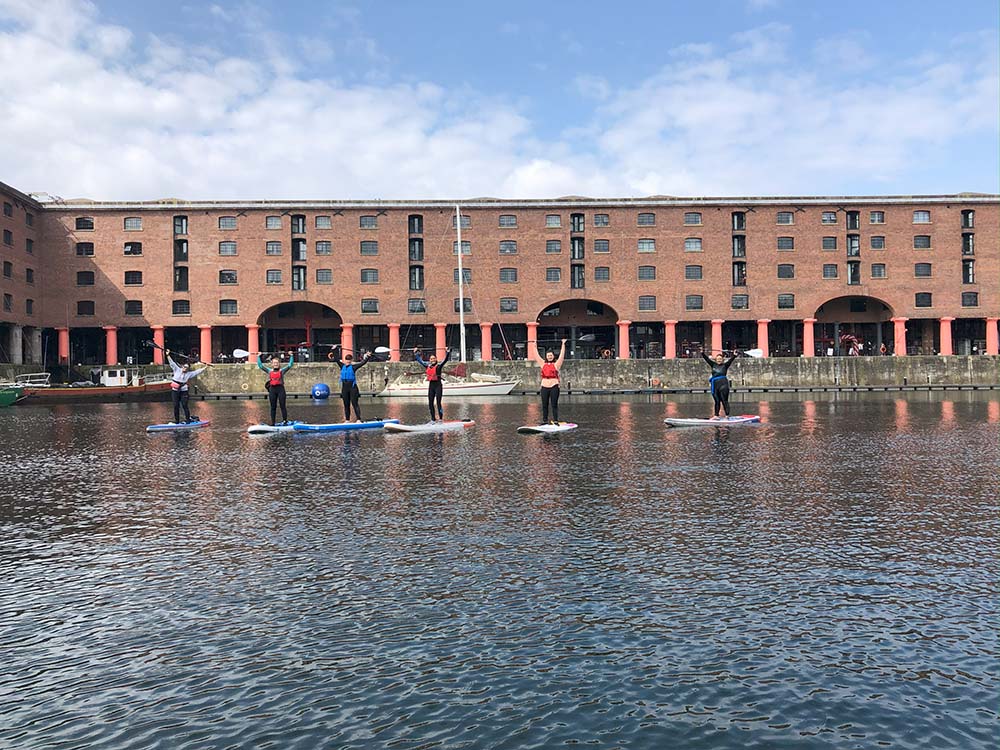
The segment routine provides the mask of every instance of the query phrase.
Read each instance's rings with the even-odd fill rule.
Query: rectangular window
[[[880,250],[885,248],[885,236],[872,236],[870,239],[870,245],[871,249],[878,249]]]
[[[638,266],[638,280],[643,281],[650,281],[656,279],[656,266]],[[696,267],[688,267],[692,269]]]
[[[499,228],[517,228],[517,219],[516,215],[499,215]]]
[[[778,264],[777,269],[777,278],[784,279],[791,279],[795,277],[794,268],[794,264]]]
[[[847,281],[848,285],[859,285],[861,282],[861,265],[860,261],[848,261],[847,266]]]
[[[378,241],[362,241],[360,244],[360,254],[363,256],[374,256],[378,255]]]
[[[738,294],[736,295],[732,295],[731,300],[731,309],[738,310],[745,310],[749,308],[749,296],[744,294]]]
[[[745,261],[737,261],[732,264],[732,282],[733,286],[746,286],[747,282],[747,265]]]
[[[685,212],[683,218],[683,223],[687,226],[698,226],[702,224],[702,214],[698,212]]]
[[[584,214],[575,213],[570,215],[571,223],[571,232],[576,233],[584,232],[585,226],[585,219]]]
[[[847,235],[847,257],[856,257],[860,256],[860,235]]]
[[[188,291],[189,287],[189,271],[186,266],[174,267],[174,291]]]
[[[223,216],[218,218],[218,228],[221,230],[233,230],[237,229],[237,217],[233,216]]]
[[[78,286],[93,286],[95,283],[95,275],[93,271],[77,271],[76,284]],[[4,262],[4,276],[9,278],[11,275],[11,264],[8,262]]]
[[[13,306],[13,299],[12,295],[8,293],[3,293],[3,308],[4,312],[12,312]],[[78,303],[78,315],[85,314],[80,312],[79,311],[81,303]],[[92,305],[94,303],[89,303]],[[93,314],[93,312],[88,314]]]
[[[961,226],[968,229],[974,228],[975,210],[963,210],[961,214],[962,215]]]
[[[78,231],[94,231],[94,219],[91,217],[77,217],[75,220],[75,229]]]
[[[269,256],[278,256],[282,254],[282,247],[280,241],[267,241],[266,244],[265,253]]]
[[[703,295],[685,295],[685,309],[691,311],[703,310]]]
[[[499,255],[512,255],[517,254],[517,242],[513,240],[504,240],[499,242]]]
[[[13,233],[9,230],[3,230],[3,242],[5,245],[12,246],[13,244]]]
[[[306,219],[305,215],[297,215],[291,215],[291,232],[294,234],[303,234],[306,230]]]
[[[26,283],[30,284],[34,284],[34,270],[30,268],[25,268],[25,279]]]
[[[584,260],[584,239],[581,237],[575,237],[571,239],[570,256],[571,260]]]
[[[3,261],[3,276],[6,278],[12,278],[13,274],[13,264],[9,261]],[[93,285],[93,272],[78,272],[77,277],[77,285],[85,285],[80,282],[81,274],[89,274],[90,281],[87,285]]]
[[[883,263],[875,263],[871,265],[871,278],[876,279],[883,279],[887,277],[886,270],[886,265]]]
[[[426,314],[426,300],[422,298],[410,298],[408,301],[408,313],[413,314]]]
[[[332,284],[333,280],[332,269],[316,269],[316,284]]]
[[[776,223],[780,225],[792,225],[794,222],[794,212],[777,212],[776,217]]]
[[[821,215],[821,223],[824,225],[833,225],[837,224],[837,213],[832,211],[824,211]],[[784,223],[779,220],[778,223]],[[787,221],[786,223],[791,223],[791,221]]]
[[[28,315],[33,315],[34,300],[29,298],[25,300],[25,313]]]
[[[295,262],[306,261],[307,257],[307,244],[305,238],[292,238],[292,261]]]
[[[238,275],[236,270],[220,270],[218,282],[221,285],[234,285],[238,283]]]
[[[237,243],[234,241],[224,241],[219,243],[219,256],[233,256],[237,255]]]
[[[500,298],[500,313],[514,313],[518,312],[518,302],[517,298]]]
[[[968,256],[975,255],[974,240],[974,234],[970,233],[962,233],[962,254]]]
[[[471,216],[467,214],[461,214],[461,229],[471,229],[472,224],[471,220]],[[457,228],[456,216],[452,213],[452,230]]]
[[[638,311],[656,311],[656,297],[652,295],[643,295],[638,297]]]
[[[637,225],[641,227],[648,227],[655,226],[655,213],[639,213],[637,219]]]
[[[463,308],[462,312],[467,313],[472,313],[472,302],[471,298],[462,298]],[[454,297],[453,304],[453,311],[458,314],[459,311],[459,299]]]
[[[795,305],[794,294],[779,294],[777,300],[778,309],[794,309]]]
[[[377,229],[377,217],[373,215],[362,215],[360,218],[360,229]]]
[[[610,281],[610,267],[596,267],[594,277],[596,282],[603,282]]]
[[[408,242],[408,259],[412,262],[422,262],[424,259],[424,242],[422,238],[410,238]]]
[[[547,254],[561,253],[561,240],[547,240],[545,250]]]
[[[361,300],[361,310],[362,314],[379,314],[379,301],[375,298],[367,298]]]
[[[281,216],[272,215],[266,217],[266,230],[280,230],[282,227],[282,220]]]
[[[637,246],[638,252],[643,253],[648,253],[655,252],[656,248],[655,243],[655,239],[648,238],[644,239],[638,239]]]
[[[124,271],[124,284],[130,286],[142,285],[143,279],[142,271]]]
[[[270,285],[282,284],[282,271],[279,269],[270,269],[266,271],[266,283]]]
[[[978,292],[963,292],[961,296],[961,303],[962,307],[978,307],[979,305]]]
[[[593,219],[593,227],[606,227],[610,226],[609,214],[598,213],[600,214],[594,214]]]
[[[229,299],[223,299],[219,301],[219,314],[225,316],[232,316],[238,314],[238,305],[237,300]]]
[[[931,240],[930,236],[926,235],[918,235],[914,236],[913,247],[916,249],[931,249]]]
[[[746,256],[746,235],[736,235],[732,237],[732,254],[734,258],[742,258]]]
[[[785,251],[794,250],[794,237],[777,237],[777,249],[780,251]]]
[[[306,290],[307,274],[307,268],[304,266],[292,266],[292,290]]]
[[[546,282],[561,282],[561,269],[557,267],[551,267],[546,269]]]
[[[598,239],[594,241],[594,253],[610,253],[610,241],[606,239]]]
[[[95,301],[77,301],[77,316],[91,316],[95,315]],[[8,302],[10,295],[4,294],[4,302],[5,310],[9,311],[10,309]]]
[[[31,212],[26,212],[25,217],[25,222],[28,227],[34,227],[34,214],[30,213]]]
[[[13,205],[10,203],[5,201],[3,204],[3,210],[4,216],[9,217],[13,217]]]
[[[423,215],[408,215],[408,233],[412,235],[415,234],[423,234]]]
[[[191,315],[190,300],[172,300],[172,315]]]
[[[174,263],[187,262],[188,258],[188,240],[184,239],[174,239]]]
[[[379,283],[379,273],[378,269],[372,269],[361,269],[360,275],[361,283],[364,284],[375,284]]]
[[[686,265],[685,267],[684,276],[685,280],[701,280],[703,277],[703,269],[701,265]]]
[[[124,255],[129,256],[139,256],[143,255],[142,244],[141,242],[126,242],[124,245]]]
[[[932,273],[932,264],[928,263],[918,263],[914,265],[914,277],[931,277]]]
[[[332,255],[332,242],[328,241],[317,241],[315,245],[315,254],[319,256],[328,256]]]
[[[964,259],[962,262],[962,282],[965,284],[975,284],[975,261],[971,259]]]
[[[837,237],[833,236],[827,236],[822,238],[822,250],[837,250]]]
[[[175,235],[188,235],[188,217],[184,215],[178,215],[173,217],[173,231]]]
[[[885,213],[882,211],[870,211],[870,224],[885,224]]]
[[[499,281],[502,283],[517,283],[517,268],[501,268],[499,271]]]
[[[915,307],[920,308],[927,308],[932,307],[932,294],[927,292],[920,292],[915,294]]]
[[[862,313],[867,312],[867,300],[863,298],[853,298],[849,300],[849,311],[853,313]]]
[[[837,279],[839,274],[839,268],[837,264],[824,264],[822,270],[822,275],[824,279]]]
[[[421,265],[414,265],[409,267],[409,289],[416,291],[423,290],[425,282],[424,279],[424,267]]]
[[[323,230],[332,229],[332,217],[328,215],[317,215],[314,222],[315,228]]]
[[[918,210],[913,212],[913,224],[923,224],[931,222],[931,212],[926,210]]]
[[[561,215],[554,215],[550,214],[545,216],[545,226],[548,228],[557,228],[561,227]]]
[[[463,240],[461,244],[461,250],[463,256],[467,256],[471,254],[471,242]],[[458,242],[453,240],[453,255],[458,256]]]
[[[124,231],[142,231],[142,221],[141,217],[126,217],[124,220]]]
[[[735,231],[745,231],[746,227],[746,212],[732,212],[731,216],[732,218],[732,229]]]
[[[76,256],[89,257],[94,256],[94,243],[86,242],[79,243],[76,243]]]
[[[847,230],[856,230],[860,229],[860,211],[847,211]]]
[[[463,268],[462,271],[463,284],[470,284],[472,281],[472,270],[468,268]],[[453,272],[453,283],[458,285],[459,273],[459,269],[454,267]]]
[[[34,240],[31,238],[26,238],[25,243],[25,249],[28,254],[33,254],[34,246]]]
[[[687,238],[684,242],[684,252],[701,252],[703,248],[702,238]]]

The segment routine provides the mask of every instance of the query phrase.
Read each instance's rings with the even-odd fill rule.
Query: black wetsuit
[[[702,358],[712,367],[712,375],[710,379],[711,390],[714,400],[714,415],[719,417],[720,407],[724,410],[726,416],[730,416],[730,409],[728,400],[730,391],[730,386],[727,375],[729,367],[735,360],[737,355],[735,354],[721,364],[710,358],[703,351]]]
[[[352,406],[357,421],[362,421],[359,403],[360,392],[356,380],[356,371],[367,363],[368,359],[364,358],[359,362],[345,363],[339,359],[334,360],[340,368],[341,396],[344,406],[345,422],[350,420]]]
[[[284,383],[284,374],[294,365],[294,356],[290,355],[287,365],[276,370],[271,370],[263,364],[262,355],[258,355],[258,368],[268,374],[268,379],[265,384],[268,391],[268,397],[270,409],[270,425],[275,425],[277,409],[280,407],[283,423],[287,423],[288,419],[287,415],[286,394]]]
[[[428,379],[428,404],[431,422],[435,420],[435,402],[437,409],[437,419],[443,419],[442,399],[443,395],[442,369],[449,360],[451,351],[447,351],[444,359],[434,365],[436,379]],[[431,368],[430,364],[422,359],[419,354],[415,354],[415,361],[426,368]]]

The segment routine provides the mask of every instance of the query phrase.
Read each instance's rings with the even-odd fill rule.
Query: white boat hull
[[[502,381],[499,382],[443,383],[443,396],[500,396],[509,394],[520,381]],[[415,383],[401,384],[397,383],[388,385],[385,389],[376,395],[382,397],[394,397],[427,398],[427,382]]]

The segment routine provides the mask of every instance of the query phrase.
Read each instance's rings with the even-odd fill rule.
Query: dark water
[[[667,430],[662,417],[705,414],[705,401],[564,399],[563,415],[584,427],[558,437],[520,437],[513,428],[539,418],[535,401],[446,404],[450,417],[471,416],[480,422],[469,434],[398,436],[375,433],[248,437],[243,428],[263,415],[262,403],[197,404],[215,425],[201,433],[145,435],[144,424],[166,419],[165,404],[0,410],[0,653],[0,746],[15,748],[549,748],[575,744],[601,748],[993,748],[1000,738],[998,636],[1000,405],[997,395],[959,394],[744,401],[740,409],[763,414],[759,428]],[[366,413],[423,420],[421,404],[366,402]],[[335,409],[292,402],[294,418],[334,420]]]

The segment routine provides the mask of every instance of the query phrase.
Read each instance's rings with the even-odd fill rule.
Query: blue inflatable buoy
[[[323,383],[318,383],[313,386],[311,390],[312,398],[321,400],[330,398],[330,389],[328,385]]]

